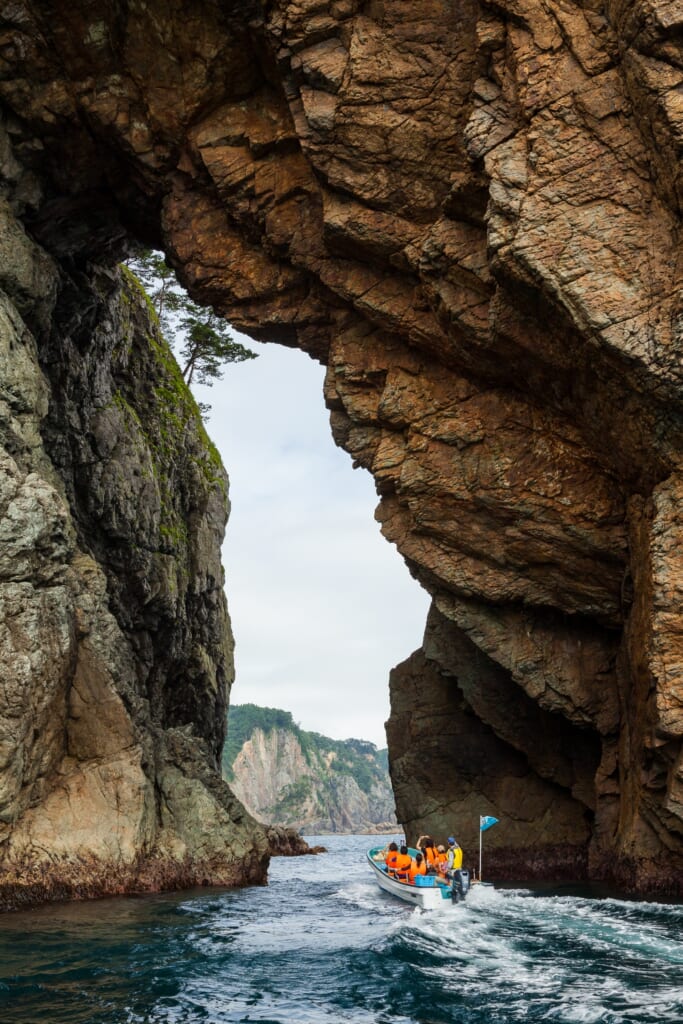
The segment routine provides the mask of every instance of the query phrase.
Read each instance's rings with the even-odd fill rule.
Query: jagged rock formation
[[[305,841],[301,835],[292,828],[272,825],[265,830],[268,842],[268,848],[271,856],[291,856],[314,855],[326,852],[326,847],[321,845],[311,846]]]
[[[497,869],[551,875],[560,870],[614,880],[635,890],[680,891],[683,865],[683,688],[681,664],[681,376],[683,339],[680,248],[682,123],[680,11],[662,1],[512,0],[412,3],[353,0],[184,4],[119,2],[94,11],[91,4],[39,2],[6,4],[0,45],[0,94],[14,151],[6,172],[14,190],[13,210],[52,259],[81,270],[106,259],[126,232],[164,246],[196,297],[212,303],[255,337],[300,346],[328,363],[326,391],[335,439],[377,479],[381,527],[435,599],[424,648],[394,674],[389,740],[398,812],[409,833],[458,826],[464,846],[476,842],[476,814],[493,811],[507,823],[490,836]],[[45,315],[45,288],[31,289],[30,270],[18,286],[35,324]]]
[[[397,828],[393,797],[386,764],[386,751],[378,751],[374,744],[360,740],[335,741],[316,733],[301,730],[287,712],[248,705],[230,707],[227,742],[223,757],[224,771],[234,793],[251,814],[260,821],[300,830],[307,834],[396,832]],[[237,732],[238,740],[232,740],[233,731]]]
[[[0,547],[1,673],[0,906],[13,906],[27,901],[216,882],[264,881],[268,840],[220,779],[216,768],[222,744],[227,691],[232,677],[232,643],[223,589],[220,547],[227,514],[227,476],[135,279],[99,269],[65,271],[32,242],[12,215],[12,192],[3,199],[3,246],[0,344],[2,543]]]

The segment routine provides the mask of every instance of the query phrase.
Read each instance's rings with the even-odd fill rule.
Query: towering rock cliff
[[[18,199],[10,187],[2,200],[2,261],[0,303],[0,394],[2,537],[0,548],[0,743],[2,778],[0,791],[1,907],[47,898],[89,895],[220,881],[264,881],[267,839],[219,778],[216,770],[223,740],[227,691],[232,677],[232,643],[224,596],[220,548],[227,512],[227,476],[137,282],[117,269],[62,267],[29,239],[13,215]],[[5,148],[5,168],[13,167]]]
[[[361,740],[336,741],[320,734],[303,730],[294,723],[291,713],[249,704],[231,706],[229,715],[228,738],[223,755],[224,772],[236,796],[256,819],[285,828],[292,828],[309,835],[329,833],[395,833],[397,829],[393,797],[386,762],[386,750],[378,751],[374,744]]]
[[[124,235],[163,246],[191,291],[255,337],[300,346],[327,364],[326,394],[335,438],[377,481],[381,527],[434,598],[423,649],[393,673],[389,744],[398,813],[410,834],[457,826],[463,846],[475,843],[477,814],[495,812],[506,824],[491,835],[492,869],[550,876],[561,872],[614,880],[637,891],[680,892],[683,864],[683,729],[681,507],[683,317],[680,253],[682,89],[681,13],[663,0],[508,0],[410,3],[373,0],[160,3],[18,2],[4,5],[0,49],[0,92],[7,134],[2,150],[11,206],[46,263],[70,274],[69,318],[84,321],[103,285],[91,265],[108,266]],[[27,410],[22,386],[14,406],[35,452],[40,428],[68,489],[82,427],[56,380],[49,414],[44,382]],[[51,364],[50,291],[27,269],[12,293],[47,367]],[[173,729],[199,715],[198,731],[208,743],[206,709],[175,706],[167,708]],[[99,526],[82,480],[72,512],[83,531]],[[25,540],[28,561],[62,541],[53,526]],[[32,779],[54,779],[54,766],[35,763]],[[36,487],[27,461],[13,487]],[[60,663],[46,639],[36,660]],[[4,525],[7,549],[14,551],[16,524]],[[85,360],[93,334],[76,346]],[[7,249],[22,229],[9,226]]]

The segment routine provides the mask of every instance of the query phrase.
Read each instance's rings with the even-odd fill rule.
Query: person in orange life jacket
[[[452,872],[461,868],[463,860],[463,851],[453,836],[448,837],[447,867],[447,871]]]
[[[395,842],[391,842],[389,846],[389,850],[386,857],[385,862],[387,867],[390,874],[395,866],[395,860],[398,855],[398,846]]]
[[[411,862],[408,872],[408,879],[409,883],[414,884],[416,875],[427,875],[427,865],[421,853],[417,853],[415,858]]]
[[[438,854],[435,846],[431,837],[427,836],[421,836],[416,843],[417,849],[421,851],[426,862],[427,872],[431,874],[436,873],[437,868]]]
[[[409,869],[412,863],[412,859],[407,850],[406,846],[402,845],[394,863],[393,875],[400,880],[406,880]]]
[[[436,880],[438,884],[448,885],[449,884],[446,878],[446,874],[448,863],[448,858],[444,845],[439,845],[437,848],[437,858],[436,865],[437,873]]]

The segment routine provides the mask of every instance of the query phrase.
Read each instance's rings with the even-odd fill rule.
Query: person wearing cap
[[[463,851],[453,836],[449,836],[447,842],[448,842],[447,861],[447,871],[450,872],[461,869],[463,860]]]

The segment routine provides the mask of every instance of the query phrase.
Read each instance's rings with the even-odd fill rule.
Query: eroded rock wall
[[[682,326],[680,239],[682,138],[680,13],[667,3],[510,0],[413,3],[349,0],[248,3],[119,3],[100,8],[57,2],[6,5],[0,45],[0,96],[9,114],[25,182],[38,175],[43,192],[23,200],[26,227],[55,259],[101,259],[126,231],[165,247],[192,291],[256,337],[299,346],[328,363],[326,391],[335,439],[377,479],[381,528],[435,599],[423,650],[394,674],[390,748],[398,808],[410,832],[457,828],[464,846],[475,844],[478,813],[502,813],[507,823],[489,836],[492,854],[521,874],[586,873],[640,890],[679,891],[683,865],[681,620],[679,591]]]
[[[367,775],[355,777],[348,764],[341,770],[335,768],[336,752],[309,744],[304,752],[298,735],[285,728],[266,730],[258,727],[244,742],[233,763],[230,784],[234,793],[255,818],[310,835],[333,833],[371,833],[397,832],[393,795],[386,772],[379,771],[375,747],[367,744],[374,753],[365,753],[368,766]],[[360,741],[347,741],[350,749]],[[363,756],[357,748],[353,751],[359,759]]]
[[[220,547],[227,514],[227,476],[136,281],[117,269],[64,267],[28,238],[15,214],[23,205],[7,175],[2,201],[3,249],[0,301],[0,406],[2,521],[0,584],[0,850],[0,907],[36,900],[217,883],[263,882],[267,863],[267,837],[236,800],[217,772],[232,665],[232,643],[223,588]]]

